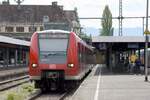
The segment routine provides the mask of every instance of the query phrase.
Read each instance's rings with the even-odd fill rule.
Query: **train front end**
[[[35,87],[40,88],[43,90],[50,89],[64,88],[64,82],[67,71],[68,61],[69,58],[67,57],[69,44],[69,36],[70,36],[69,32],[55,31],[48,31],[42,32],[44,31],[36,33],[32,36],[30,51],[30,67],[29,65],[30,78],[35,81]],[[71,64],[70,66],[72,66]]]

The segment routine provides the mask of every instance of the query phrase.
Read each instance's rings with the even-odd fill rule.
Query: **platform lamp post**
[[[145,80],[147,83],[148,79],[148,44],[149,40],[148,33],[149,35],[148,26],[148,14],[149,4],[149,0],[147,0],[146,13],[146,29],[144,33],[145,33],[145,51],[146,49],[145,54]]]

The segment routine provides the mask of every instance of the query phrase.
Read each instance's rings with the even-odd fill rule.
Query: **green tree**
[[[113,31],[114,29],[112,27],[112,15],[110,10],[108,6],[109,5],[106,5],[104,11],[103,12],[103,16],[102,14],[103,19],[101,21],[102,27],[101,34],[99,35],[104,36],[113,36]]]

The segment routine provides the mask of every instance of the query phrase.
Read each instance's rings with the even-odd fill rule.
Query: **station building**
[[[78,18],[77,10],[76,8],[73,10],[64,10],[62,5],[58,5],[57,2],[52,2],[52,5],[23,5],[19,4],[17,5],[13,5],[9,3],[9,0],[5,1],[3,1],[1,5],[0,3],[0,35],[3,35],[20,39],[30,40],[30,38],[33,32],[37,31],[41,31],[44,29],[44,25],[47,24],[51,29],[56,28],[51,26],[61,27],[60,28],[61,30],[62,26],[66,25],[67,29],[68,30],[72,31],[77,31],[77,34],[80,26]],[[64,25],[62,25],[59,24],[63,24]],[[58,25],[60,25],[60,26],[56,26]]]
[[[144,69],[145,59],[145,37],[143,36],[96,36],[98,37],[93,37],[92,40],[93,46],[96,48],[97,52],[97,63],[102,64],[106,64],[109,69],[112,70],[117,71],[119,68],[121,72],[127,70],[127,66],[124,64],[126,63],[125,61],[129,60],[129,58],[133,55],[137,56],[137,59],[140,59],[142,64],[144,65],[140,66]],[[150,59],[150,55],[149,57],[150,52],[148,50],[148,59]],[[150,68],[150,62],[148,62],[148,67]],[[150,43],[149,42],[148,47],[150,47]],[[150,73],[150,69],[149,70]],[[150,42],[150,39],[149,40]]]
[[[3,68],[17,67],[26,66],[24,67],[28,66],[29,60],[29,50],[30,42],[22,40],[12,38],[4,36],[0,36],[0,71]]]

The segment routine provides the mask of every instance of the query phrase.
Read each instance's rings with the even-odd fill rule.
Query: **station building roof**
[[[4,36],[0,36],[0,43],[4,43],[16,45],[25,46],[30,46],[30,42],[18,39],[16,39]]]
[[[145,42],[145,36],[98,36],[96,37],[92,37],[92,42],[95,43],[99,42],[100,43],[141,43]]]
[[[94,45],[97,49],[101,50],[105,50],[111,46],[112,48],[112,50],[116,51],[120,51],[133,50],[144,49],[145,47],[145,38],[146,40],[145,36],[98,36],[96,37],[92,37],[92,41],[93,47]],[[150,36],[149,38],[149,42],[148,47],[150,47]]]

